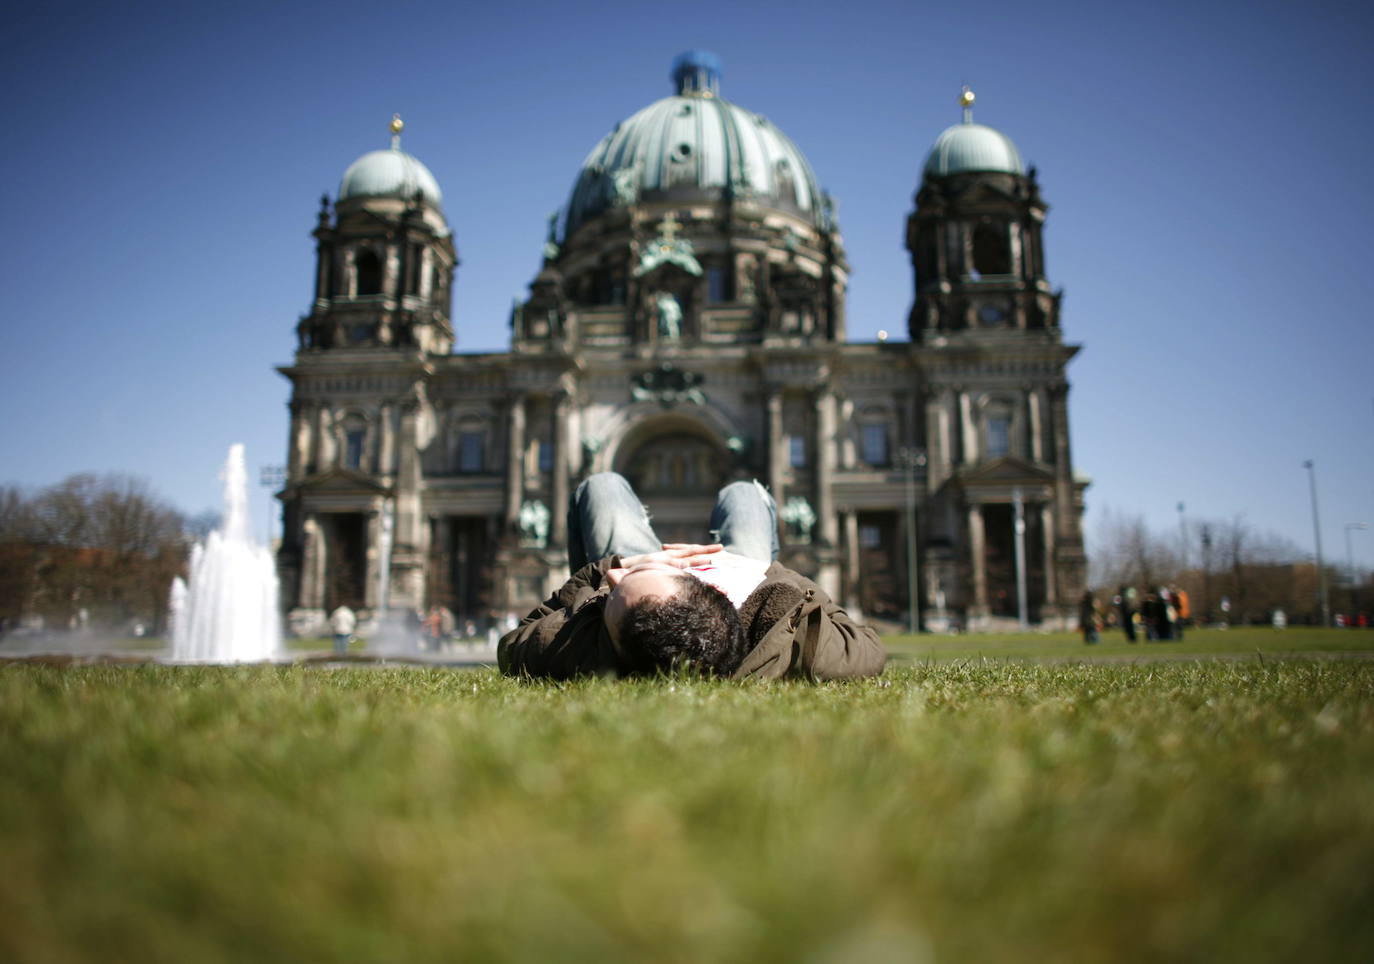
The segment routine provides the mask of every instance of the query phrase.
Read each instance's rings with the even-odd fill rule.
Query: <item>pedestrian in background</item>
[[[339,605],[330,616],[330,627],[333,634],[335,654],[342,655],[347,652],[348,646],[356,627],[356,616],[350,608],[344,605]]]
[[[1079,617],[1085,645],[1096,644],[1099,640],[1100,615],[1097,602],[1090,588],[1084,592],[1080,605]]]

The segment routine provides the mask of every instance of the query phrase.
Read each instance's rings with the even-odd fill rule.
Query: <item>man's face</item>
[[[613,641],[619,644],[619,629],[626,610],[638,602],[650,598],[666,598],[676,594],[683,578],[691,578],[680,568],[662,562],[647,562],[628,568],[613,568],[606,571],[606,578],[612,588],[606,602],[603,617],[608,633]]]

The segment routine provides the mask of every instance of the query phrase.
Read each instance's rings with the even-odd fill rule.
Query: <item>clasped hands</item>
[[[684,569],[710,564],[718,554],[723,552],[723,544],[664,544],[661,550],[654,552],[622,557],[620,568],[629,569],[648,564]]]

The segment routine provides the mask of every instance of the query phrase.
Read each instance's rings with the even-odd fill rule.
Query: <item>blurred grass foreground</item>
[[[881,679],[843,685],[745,685],[688,679],[552,684],[503,679],[488,669],[6,665],[0,668],[0,958],[7,961],[620,961],[873,961],[1370,960],[1374,939],[1374,660],[1247,658],[1148,663],[1037,663],[968,659],[898,663]]]

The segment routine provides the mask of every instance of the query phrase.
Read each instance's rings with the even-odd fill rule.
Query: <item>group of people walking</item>
[[[1134,586],[1121,586],[1105,609],[1091,589],[1085,591],[1080,607],[1080,627],[1086,644],[1093,644],[1099,641],[1101,630],[1114,624],[1123,630],[1127,643],[1134,644],[1142,638],[1146,641],[1183,640],[1185,627],[1191,620],[1190,600],[1187,591],[1175,586],[1162,586],[1146,592],[1143,597]]]

